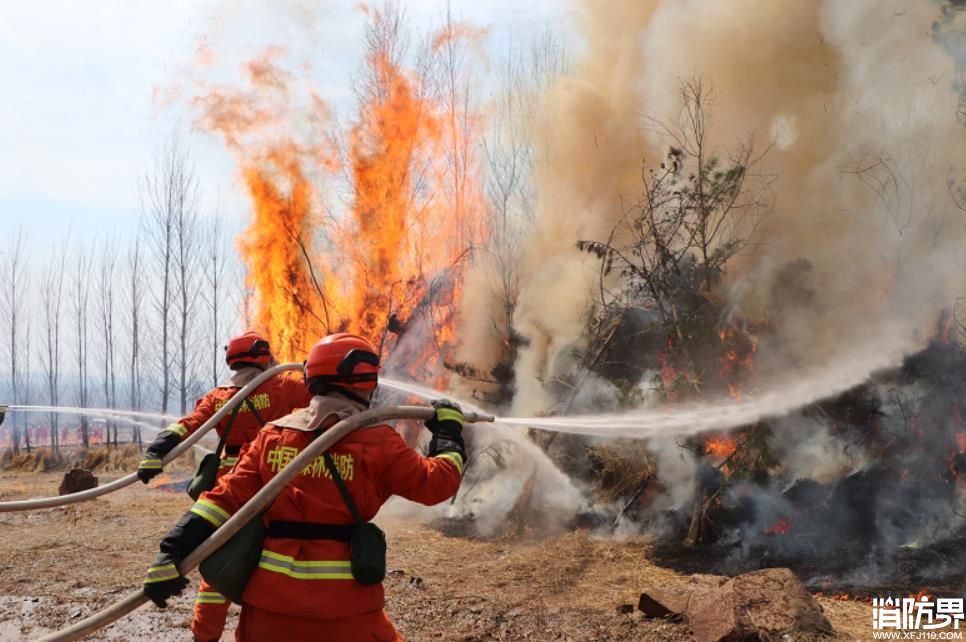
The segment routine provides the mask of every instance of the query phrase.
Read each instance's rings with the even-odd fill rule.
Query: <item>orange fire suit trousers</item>
[[[215,642],[221,638],[228,612],[231,602],[212,588],[203,578],[200,585],[194,608],[194,616],[192,621],[191,628],[194,639],[200,642]]]
[[[235,638],[237,642],[404,642],[383,610],[374,611],[344,618],[315,619],[287,615],[260,609],[247,604],[243,607]]]

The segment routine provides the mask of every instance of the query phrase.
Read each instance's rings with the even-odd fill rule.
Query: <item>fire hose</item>
[[[166,465],[193,446],[209,431],[213,428],[241,402],[264,382],[279,373],[302,369],[302,364],[290,363],[275,366],[264,371],[239,390],[207,421],[162,459],[162,465]],[[0,513],[54,507],[91,500],[133,484],[138,478],[135,472],[109,483],[92,489],[60,496],[26,500],[0,502]]]
[[[365,411],[341,421],[327,430],[289,463],[236,513],[178,565],[179,574],[185,575],[196,567],[207,557],[221,546],[248,522],[267,508],[281,491],[299,472],[346,435],[357,429],[394,419],[430,419],[434,414],[434,408],[411,406],[386,406]],[[34,642],[66,642],[80,639],[133,611],[149,600],[142,588],[72,626],[40,638]],[[467,413],[464,420],[469,423],[494,421],[494,417],[473,413]]]

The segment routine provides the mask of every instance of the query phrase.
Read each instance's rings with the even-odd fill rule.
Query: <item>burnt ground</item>
[[[681,642],[692,639],[685,623],[642,619],[638,612],[620,613],[622,605],[636,605],[641,590],[650,585],[683,584],[688,576],[654,563],[653,548],[642,540],[599,539],[580,532],[549,538],[482,540],[446,535],[415,522],[396,518],[379,520],[388,534],[390,576],[387,580],[387,611],[408,641],[447,640],[470,642],[496,640]],[[0,641],[31,639],[71,623],[119,599],[138,586],[160,538],[191,502],[187,495],[134,486],[92,502],[26,513],[0,513]],[[89,639],[119,641],[191,640],[188,628],[194,594],[189,589],[164,612],[147,605]],[[868,602],[841,601],[823,597],[818,599],[838,634],[833,640],[869,640],[871,612]],[[0,472],[0,501],[55,494],[63,473]],[[120,475],[100,473],[101,484]],[[229,631],[237,619],[237,606],[229,619]]]

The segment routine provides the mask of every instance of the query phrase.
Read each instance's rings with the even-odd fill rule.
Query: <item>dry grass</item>
[[[595,445],[586,449],[586,456],[603,498],[614,501],[624,499],[640,491],[643,486],[656,480],[656,465],[652,455],[639,440],[623,442],[619,440],[604,444]]]
[[[24,472],[52,472],[80,468],[102,473],[109,472],[130,472],[135,470],[143,455],[142,449],[136,444],[122,444],[118,447],[110,446],[95,446],[88,449],[79,448],[54,452],[47,448],[34,449],[31,453],[23,452],[16,456],[9,448],[0,456],[0,470]],[[192,470],[195,461],[192,450],[174,463],[172,470]]]
[[[645,620],[639,612],[619,613],[619,606],[636,604],[642,590],[653,585],[671,586],[686,583],[688,577],[650,562],[651,547],[641,539],[598,538],[581,532],[541,540],[531,535],[484,540],[447,536],[418,523],[396,519],[378,519],[388,534],[390,575],[386,582],[387,609],[408,642],[435,640],[474,642],[505,640],[597,642],[685,642],[692,639],[686,624],[668,620]],[[161,537],[192,502],[184,493],[162,493],[139,484],[92,502],[36,512],[0,514],[0,595],[17,602],[38,597],[45,606],[21,633],[29,640],[44,627],[55,628],[72,621],[71,613],[79,610],[86,614],[119,598],[139,584]],[[162,613],[149,606],[138,610],[118,626],[93,640],[151,640],[184,638],[191,609],[194,587]],[[869,640],[869,604],[819,599],[837,632],[836,641]],[[55,493],[61,474],[2,472],[0,476],[0,498],[7,500]],[[811,638],[791,637],[786,642],[812,642]]]

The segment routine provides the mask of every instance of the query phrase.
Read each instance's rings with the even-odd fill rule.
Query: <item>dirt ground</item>
[[[681,642],[692,639],[685,623],[643,619],[635,608],[642,589],[649,585],[683,583],[687,577],[648,562],[649,547],[644,541],[601,539],[580,532],[544,539],[482,541],[444,535],[419,523],[394,518],[378,519],[388,535],[390,576],[386,580],[388,612],[407,640],[499,641],[624,641]],[[138,484],[89,503],[25,513],[0,513],[0,641],[31,640],[81,619],[137,588],[162,536],[191,502],[185,494],[149,489]],[[95,640],[160,641],[191,640],[189,625],[194,594],[191,588],[162,611],[147,605],[89,639]],[[836,641],[871,639],[869,604],[822,598],[818,599],[837,632]],[[63,473],[28,473],[0,472],[0,502],[55,494]],[[224,640],[231,640],[238,610],[234,606]],[[118,476],[101,474],[101,484]],[[782,642],[796,642],[787,635]]]

